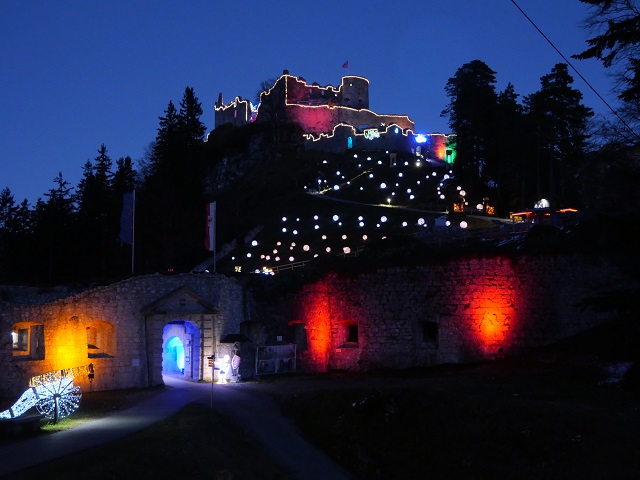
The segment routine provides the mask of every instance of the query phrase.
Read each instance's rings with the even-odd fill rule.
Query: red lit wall
[[[381,367],[396,368],[495,359],[559,340],[610,319],[611,314],[583,310],[575,306],[583,299],[612,288],[612,278],[622,278],[609,265],[582,259],[559,257],[525,257],[517,259],[496,257],[492,258],[458,260],[442,265],[381,269],[375,272],[347,278],[330,274],[321,281],[303,288],[295,297],[295,319],[305,324],[308,334],[308,351],[299,352],[301,364],[314,371],[324,371],[328,369],[363,370]],[[345,333],[348,323],[358,323],[358,345],[345,343]],[[438,338],[428,338],[435,325]]]

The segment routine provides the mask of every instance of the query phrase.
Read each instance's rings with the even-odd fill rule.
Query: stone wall
[[[0,305],[0,397],[21,394],[31,377],[52,371],[94,363],[96,372],[95,379],[90,386],[87,379],[77,379],[84,391],[90,388],[96,390],[143,387],[162,383],[162,331],[169,322],[186,322],[199,329],[198,333],[203,349],[196,349],[195,354],[208,355],[224,348],[219,342],[226,334],[239,333],[244,313],[242,287],[233,279],[219,275],[201,274],[187,274],[164,276],[156,274],[136,277],[111,285],[90,290],[57,300],[38,303],[36,290],[28,300],[23,296],[20,304],[6,302]],[[28,331],[33,326],[44,326],[44,343],[42,352],[36,355],[32,337],[28,349],[19,352],[13,348],[11,331],[17,328]],[[195,368],[196,380],[211,378],[210,369]],[[96,341],[89,338],[94,328]],[[192,359],[202,366],[202,359]]]
[[[603,259],[577,256],[534,256],[511,259],[501,257],[459,260],[440,265],[380,269],[375,272],[353,276],[328,275],[320,281],[307,285],[283,303],[283,314],[291,325],[303,325],[307,333],[307,346],[299,349],[298,366],[303,369],[317,371],[332,369],[361,370],[384,367],[398,368],[484,360],[522,352],[575,334],[611,319],[613,313],[599,313],[582,307],[581,302],[605,292],[628,286],[629,280]]]

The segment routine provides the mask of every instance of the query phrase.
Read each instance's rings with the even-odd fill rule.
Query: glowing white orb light
[[[344,254],[349,254],[351,251],[350,247],[344,247],[343,250]]]
[[[465,190],[461,190],[460,193],[460,195],[464,197],[465,195],[466,197],[466,193]]]
[[[386,220],[388,220],[386,216],[382,216],[380,219],[381,222],[384,223],[388,221]]]
[[[343,234],[341,238],[343,239],[341,240],[346,240],[347,239],[347,235]]]
[[[408,226],[408,222],[404,221],[403,223],[402,221],[402,227],[406,227]]]
[[[380,189],[385,189],[387,187],[386,182],[385,184],[384,182],[380,184]]]
[[[276,250],[275,248],[272,253],[275,254],[279,253],[278,252],[277,248]]]
[[[251,258],[252,256],[252,254],[250,253],[248,253],[246,254],[247,258]]]
[[[257,246],[258,244],[257,240],[253,240],[251,243],[252,246]]]
[[[479,203],[479,204],[476,205],[476,209],[479,210],[483,210],[483,205]]]
[[[340,189],[339,185],[334,185],[333,189],[337,191],[338,190]]]
[[[283,222],[286,222],[287,221],[287,217],[285,216],[283,216],[282,219]]]
[[[293,235],[297,235],[298,233],[298,231],[296,230],[294,230],[292,231]]]
[[[281,233],[286,233],[287,230],[286,227],[283,227],[281,231],[283,232]]]
[[[282,244],[282,242],[281,241],[277,241],[276,245],[279,246],[283,245]]]
[[[304,245],[303,248],[304,251],[308,251],[310,250],[310,246],[308,245]]]
[[[319,217],[317,216],[319,215],[314,215],[313,219],[317,221]]]
[[[317,230],[320,228],[319,225],[315,224],[317,225],[314,225],[314,229]]]
[[[365,223],[364,225],[364,221],[363,223],[362,221],[358,223],[359,227],[364,227]]]
[[[368,238],[368,237],[366,234],[362,236],[362,238],[365,242]]]
[[[332,221],[337,221],[339,220],[339,216],[336,214],[334,214],[332,218],[334,220]]]
[[[322,235],[322,240],[326,240],[327,238],[327,236],[326,235]]]
[[[417,222],[419,226],[420,225],[421,226],[425,224],[425,219],[423,218],[419,218]]]
[[[328,253],[332,252],[331,251],[331,248],[330,247],[326,247],[325,251]]]
[[[466,227],[468,226],[466,221],[461,221],[460,224],[460,228],[464,229],[468,228]]]
[[[294,261],[294,257],[292,256],[290,256],[289,259],[290,262],[293,262]]]

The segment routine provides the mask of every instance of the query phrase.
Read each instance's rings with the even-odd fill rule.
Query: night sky
[[[261,82],[279,76],[284,70],[321,85],[339,85],[342,75],[360,75],[370,79],[370,109],[381,114],[407,114],[415,121],[417,133],[449,132],[446,118],[439,116],[447,103],[444,86],[462,64],[478,58],[496,71],[498,92],[510,81],[522,97],[539,90],[540,78],[562,59],[509,0],[426,0],[397,3],[378,0],[307,2],[249,0],[104,2],[71,1],[45,2],[6,0],[0,6],[0,40],[2,113],[0,117],[0,188],[9,187],[19,202],[26,197],[32,204],[51,188],[58,171],[75,187],[81,176],[83,163],[95,157],[103,142],[113,160],[129,154],[137,163],[155,136],[159,118],[171,99],[177,106],[187,85],[193,87],[205,110],[202,120],[210,131],[214,125],[213,105],[220,91],[228,103],[237,95],[253,100]],[[588,8],[577,0],[517,0],[518,4],[567,57],[584,50],[589,33],[580,26]],[[615,104],[607,71],[596,61],[571,61],[608,102]],[[584,103],[599,113],[608,114],[607,108],[571,69],[575,87],[584,93]],[[347,60],[350,68],[341,68]]]

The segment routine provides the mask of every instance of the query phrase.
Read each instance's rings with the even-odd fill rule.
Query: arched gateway
[[[30,378],[50,372],[74,368],[92,363],[96,374],[90,379],[84,374],[73,379],[84,391],[150,387],[163,384],[163,371],[179,375],[191,381],[211,381],[212,371],[208,364],[208,356],[231,354],[233,346],[224,340],[231,335],[239,335],[245,312],[243,287],[235,279],[216,274],[187,273],[167,276],[155,274],[137,276],[115,283],[68,294],[66,289],[41,292],[35,287],[3,287],[11,301],[0,300],[0,396],[11,397],[22,394],[29,384]]]
[[[181,287],[143,308],[142,313],[144,317],[149,356],[147,360],[149,385],[160,384],[163,374],[181,375],[185,379],[194,381],[211,380],[211,372],[206,366],[207,357],[215,353],[216,339],[216,318],[219,312],[218,308],[210,304],[197,294],[185,287]]]

